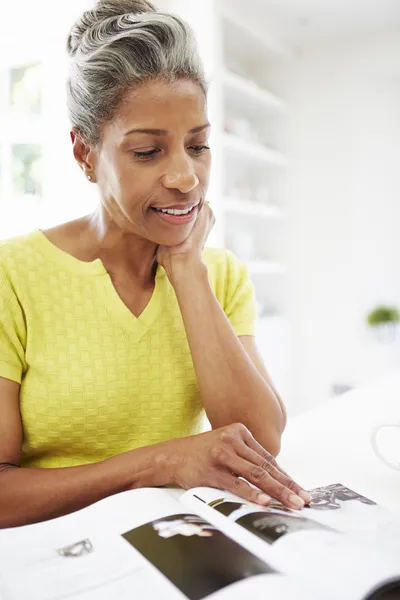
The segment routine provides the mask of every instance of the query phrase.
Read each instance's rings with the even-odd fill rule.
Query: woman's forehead
[[[194,82],[187,80],[180,80],[171,83],[156,81],[143,84],[139,87],[127,92],[118,112],[117,119],[120,126],[133,129],[134,125],[169,130],[175,121],[181,124],[185,123],[190,129],[207,123],[207,103],[205,95],[200,86]]]

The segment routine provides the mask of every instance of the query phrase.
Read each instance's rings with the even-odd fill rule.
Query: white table
[[[332,398],[316,408],[288,420],[282,443],[282,449],[278,459],[279,464],[295,479],[302,485],[309,489],[316,486],[339,482],[370,498],[394,512],[400,519],[400,472],[392,469],[381,462],[373,452],[370,441],[370,433],[373,426],[384,421],[400,421],[400,370],[339,396]]]
[[[400,471],[396,471],[383,464],[374,453],[370,441],[370,433],[374,425],[387,420],[391,422],[400,420],[400,370],[339,396],[330,399],[316,408],[289,419],[282,439],[282,448],[277,461],[299,483],[307,489],[334,483],[341,483],[361,494],[388,508],[400,518]],[[174,497],[178,497],[183,493],[183,489],[170,487],[168,491]]]

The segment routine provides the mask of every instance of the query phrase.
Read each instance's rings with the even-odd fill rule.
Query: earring
[[[92,179],[93,178],[89,175],[87,175],[87,178],[90,182]]]

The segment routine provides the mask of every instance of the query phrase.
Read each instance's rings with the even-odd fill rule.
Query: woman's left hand
[[[175,246],[158,246],[156,257],[157,262],[166,270],[167,274],[172,273],[173,264],[179,262],[179,264],[195,261],[201,262],[201,255],[206,241],[215,223],[215,217],[208,201],[205,201],[197,217],[196,221],[190,234],[186,240],[180,244]]]

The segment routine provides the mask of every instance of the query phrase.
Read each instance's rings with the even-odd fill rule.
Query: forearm
[[[168,482],[168,470],[164,464],[165,456],[162,443],[158,445],[137,449],[94,464],[72,467],[48,469],[38,468],[21,468],[9,465],[0,465],[0,528],[19,526],[61,516],[85,507],[108,496],[133,488],[164,485]]]
[[[185,269],[185,275],[178,266],[169,275],[176,293],[184,323],[202,399],[208,417],[214,429],[237,421],[245,424],[260,443],[275,456],[279,450],[281,434],[283,430],[285,418],[283,408],[279,399],[272,388],[255,366],[241,343],[213,292],[209,283],[206,268],[203,264],[197,264]]]

